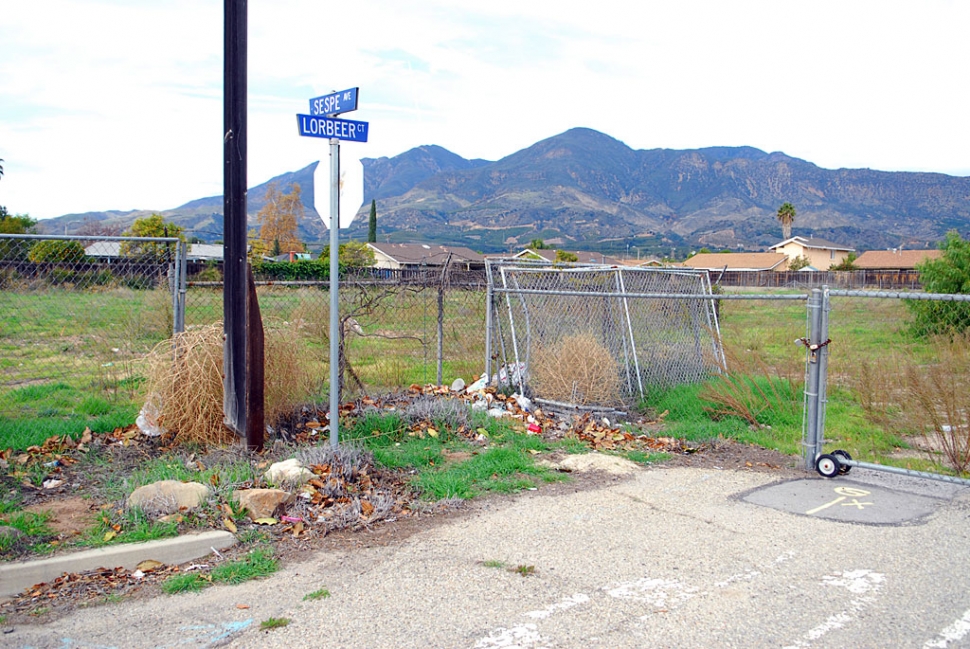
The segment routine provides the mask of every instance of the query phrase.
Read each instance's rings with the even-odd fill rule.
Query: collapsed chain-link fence
[[[514,260],[488,260],[489,293],[493,296],[489,332],[489,357],[498,360],[497,382],[512,384],[543,399],[582,406],[628,404],[644,397],[645,389],[699,382],[725,367],[719,334],[716,303],[706,271],[583,266],[571,264],[554,265]]]

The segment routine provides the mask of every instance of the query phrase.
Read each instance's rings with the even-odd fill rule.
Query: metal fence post
[[[829,350],[828,342],[829,314],[831,308],[829,286],[823,285],[821,293],[819,337],[819,347],[816,353],[818,369],[817,409],[815,443],[815,457],[823,453],[825,421],[827,398],[827,370]]]
[[[821,317],[822,306],[820,289],[812,289],[807,304],[808,334],[808,343],[806,355],[806,376],[804,392],[803,455],[805,470],[813,470],[816,456],[818,427],[818,409],[819,365],[817,361],[817,346],[820,341]]]

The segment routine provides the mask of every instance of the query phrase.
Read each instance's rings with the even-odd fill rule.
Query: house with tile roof
[[[914,270],[916,265],[928,259],[937,259],[941,257],[942,251],[938,249],[926,250],[906,250],[895,249],[891,250],[868,251],[864,252],[852,263],[859,270]]]
[[[782,253],[699,253],[683,262],[683,267],[697,269],[704,269],[714,271],[722,270],[735,271],[748,271],[752,272],[765,271],[782,271],[787,270],[788,257]]]
[[[374,267],[388,269],[417,269],[444,265],[447,261],[451,267],[463,267],[467,270],[484,267],[484,256],[465,247],[424,244],[396,243],[367,243],[366,245],[374,252],[375,260]]]
[[[851,247],[816,238],[807,238],[796,236],[785,240],[769,248],[769,250],[786,255],[789,261],[799,257],[805,257],[809,262],[811,269],[818,270],[826,270],[834,265],[838,265],[844,262],[850,253],[856,251]]]
[[[622,261],[616,258],[598,252],[582,251],[564,251],[562,252],[577,256],[577,263],[604,265],[623,265]],[[556,263],[557,250],[551,249],[537,249],[527,248],[514,255],[515,259],[542,261],[550,263]]]

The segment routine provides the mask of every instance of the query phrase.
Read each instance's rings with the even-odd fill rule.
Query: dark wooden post
[[[264,410],[264,333],[253,274],[250,266],[248,273],[248,360],[249,377],[246,439],[249,449],[257,452],[262,450],[264,442],[265,423]]]
[[[224,206],[225,228],[224,259],[224,408],[225,422],[239,437],[247,434],[247,398],[249,393],[247,364],[248,272],[246,248],[247,222],[246,200],[247,178],[247,0],[224,0]]]

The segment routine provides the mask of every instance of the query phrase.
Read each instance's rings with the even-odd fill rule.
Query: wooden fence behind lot
[[[790,288],[806,289],[826,287],[845,289],[920,290],[919,272],[912,270],[872,270],[838,271],[711,271],[711,282],[725,287]]]

